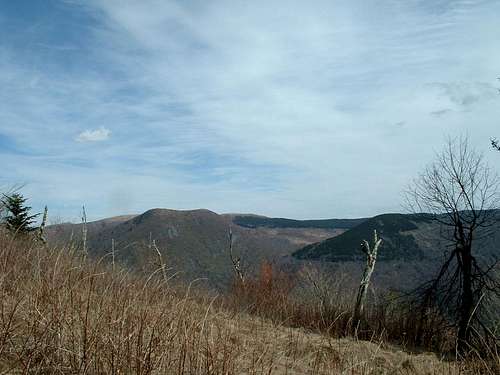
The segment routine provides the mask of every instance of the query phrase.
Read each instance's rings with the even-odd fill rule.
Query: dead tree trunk
[[[241,259],[240,257],[236,258],[234,257],[233,250],[233,237],[232,230],[233,229],[229,228],[229,251],[230,259],[232,263],[234,271],[238,279],[242,286],[244,286],[245,282],[244,274],[241,267]]]
[[[374,230],[374,235],[373,242],[372,246],[364,239],[361,245],[361,249],[366,255],[366,264],[361,282],[359,288],[356,301],[354,312],[354,316],[353,321],[355,329],[358,327],[364,308],[367,293],[370,281],[375,265],[378,250],[383,240],[378,237],[376,230]]]
[[[461,248],[459,252],[460,254],[463,273],[463,286],[462,284],[463,294],[460,307],[460,317],[457,334],[458,342],[458,349],[459,353],[463,354],[470,350],[470,337],[471,329],[470,325],[474,308],[474,296],[472,288],[472,259],[470,247],[466,246]]]
[[[44,231],[46,224],[48,214],[48,210],[47,206],[45,206],[42,221],[40,226],[38,229],[37,237],[37,241],[39,241],[44,245],[48,244],[47,243]],[[37,277],[40,278],[41,270],[41,263],[40,248],[41,247],[37,246]]]
[[[41,224],[38,230],[38,240],[39,240],[44,244],[48,243],[47,242],[45,236],[44,231],[46,224],[48,213],[48,209],[45,205],[44,212]]]

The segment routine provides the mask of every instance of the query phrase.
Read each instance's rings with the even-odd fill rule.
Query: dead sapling
[[[158,266],[161,270],[164,281],[167,283],[168,279],[166,267],[166,265],[163,259],[162,253],[161,252],[156,244],[156,240],[153,239],[151,243],[152,248],[156,251],[158,262]]]
[[[111,240],[111,248],[112,262],[112,266],[113,272],[115,269],[115,241],[113,237]]]
[[[233,248],[233,234],[232,229],[230,226],[228,235],[229,243],[229,251],[230,259],[232,263],[234,271],[239,283],[243,286],[245,285],[245,280],[244,273],[241,266],[241,258],[239,257],[236,258],[234,255]]]
[[[366,254],[366,263],[361,282],[358,291],[353,318],[353,326],[356,332],[357,330],[364,310],[368,288],[375,265],[378,251],[382,243],[382,239],[379,238],[376,230],[374,230],[373,242],[372,246],[368,241],[364,240],[361,245],[361,250]]]
[[[36,241],[40,241],[44,247],[47,243],[47,239],[46,241],[44,230],[46,225],[48,214],[48,210],[47,206],[45,206],[41,224],[40,225],[37,232]],[[41,261],[40,248],[41,247],[37,246],[37,274],[38,278],[40,278],[41,270]]]
[[[82,249],[84,261],[86,259],[87,255],[87,218],[86,213],[85,206],[82,206]]]

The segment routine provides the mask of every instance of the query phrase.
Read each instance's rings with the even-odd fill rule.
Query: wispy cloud
[[[27,192],[40,202],[64,200],[63,214],[77,210],[83,200],[97,216],[144,210],[154,206],[178,208],[206,207],[218,211],[241,211],[296,217],[360,216],[399,210],[400,190],[441,145],[443,137],[468,131],[478,148],[487,148],[489,138],[496,135],[500,108],[494,87],[500,64],[498,45],[500,3],[492,1],[395,2],[321,1],[311,4],[298,1],[206,2],[171,1],[93,0],[54,3],[54,8],[17,12],[14,7],[7,7],[0,28],[4,27],[0,52],[0,132],[18,148],[29,147],[33,155],[1,154],[3,164],[24,165],[2,171],[12,182],[28,182]],[[127,208],[117,203],[127,201]]]
[[[75,139],[76,141],[81,142],[98,142],[108,140],[111,133],[111,131],[110,130],[103,127],[100,127],[100,128],[92,130],[86,130],[80,133]]]
[[[446,109],[442,109],[430,112],[431,115],[439,117],[439,116],[443,116],[451,111],[452,110],[448,109],[444,108]]]
[[[462,107],[469,107],[479,102],[498,99],[498,90],[492,83],[478,82],[448,82],[444,83],[436,83],[435,86],[439,88],[446,97],[447,97],[455,104]]]

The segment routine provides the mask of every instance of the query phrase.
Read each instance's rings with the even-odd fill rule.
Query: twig
[[[84,259],[86,259],[87,255],[87,218],[85,208],[85,206],[82,206],[82,247]]]

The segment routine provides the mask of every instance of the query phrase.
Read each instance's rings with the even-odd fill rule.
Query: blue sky
[[[36,210],[47,204],[53,217],[75,221],[84,203],[91,218],[138,212],[155,207],[186,209],[203,207],[219,212],[246,212],[297,218],[354,217],[401,210],[401,191],[443,145],[446,137],[469,134],[472,143],[497,167],[499,157],[488,149],[490,136],[500,136],[500,81],[500,50],[498,45],[500,1],[228,1],[0,0],[0,188],[20,184]]]

